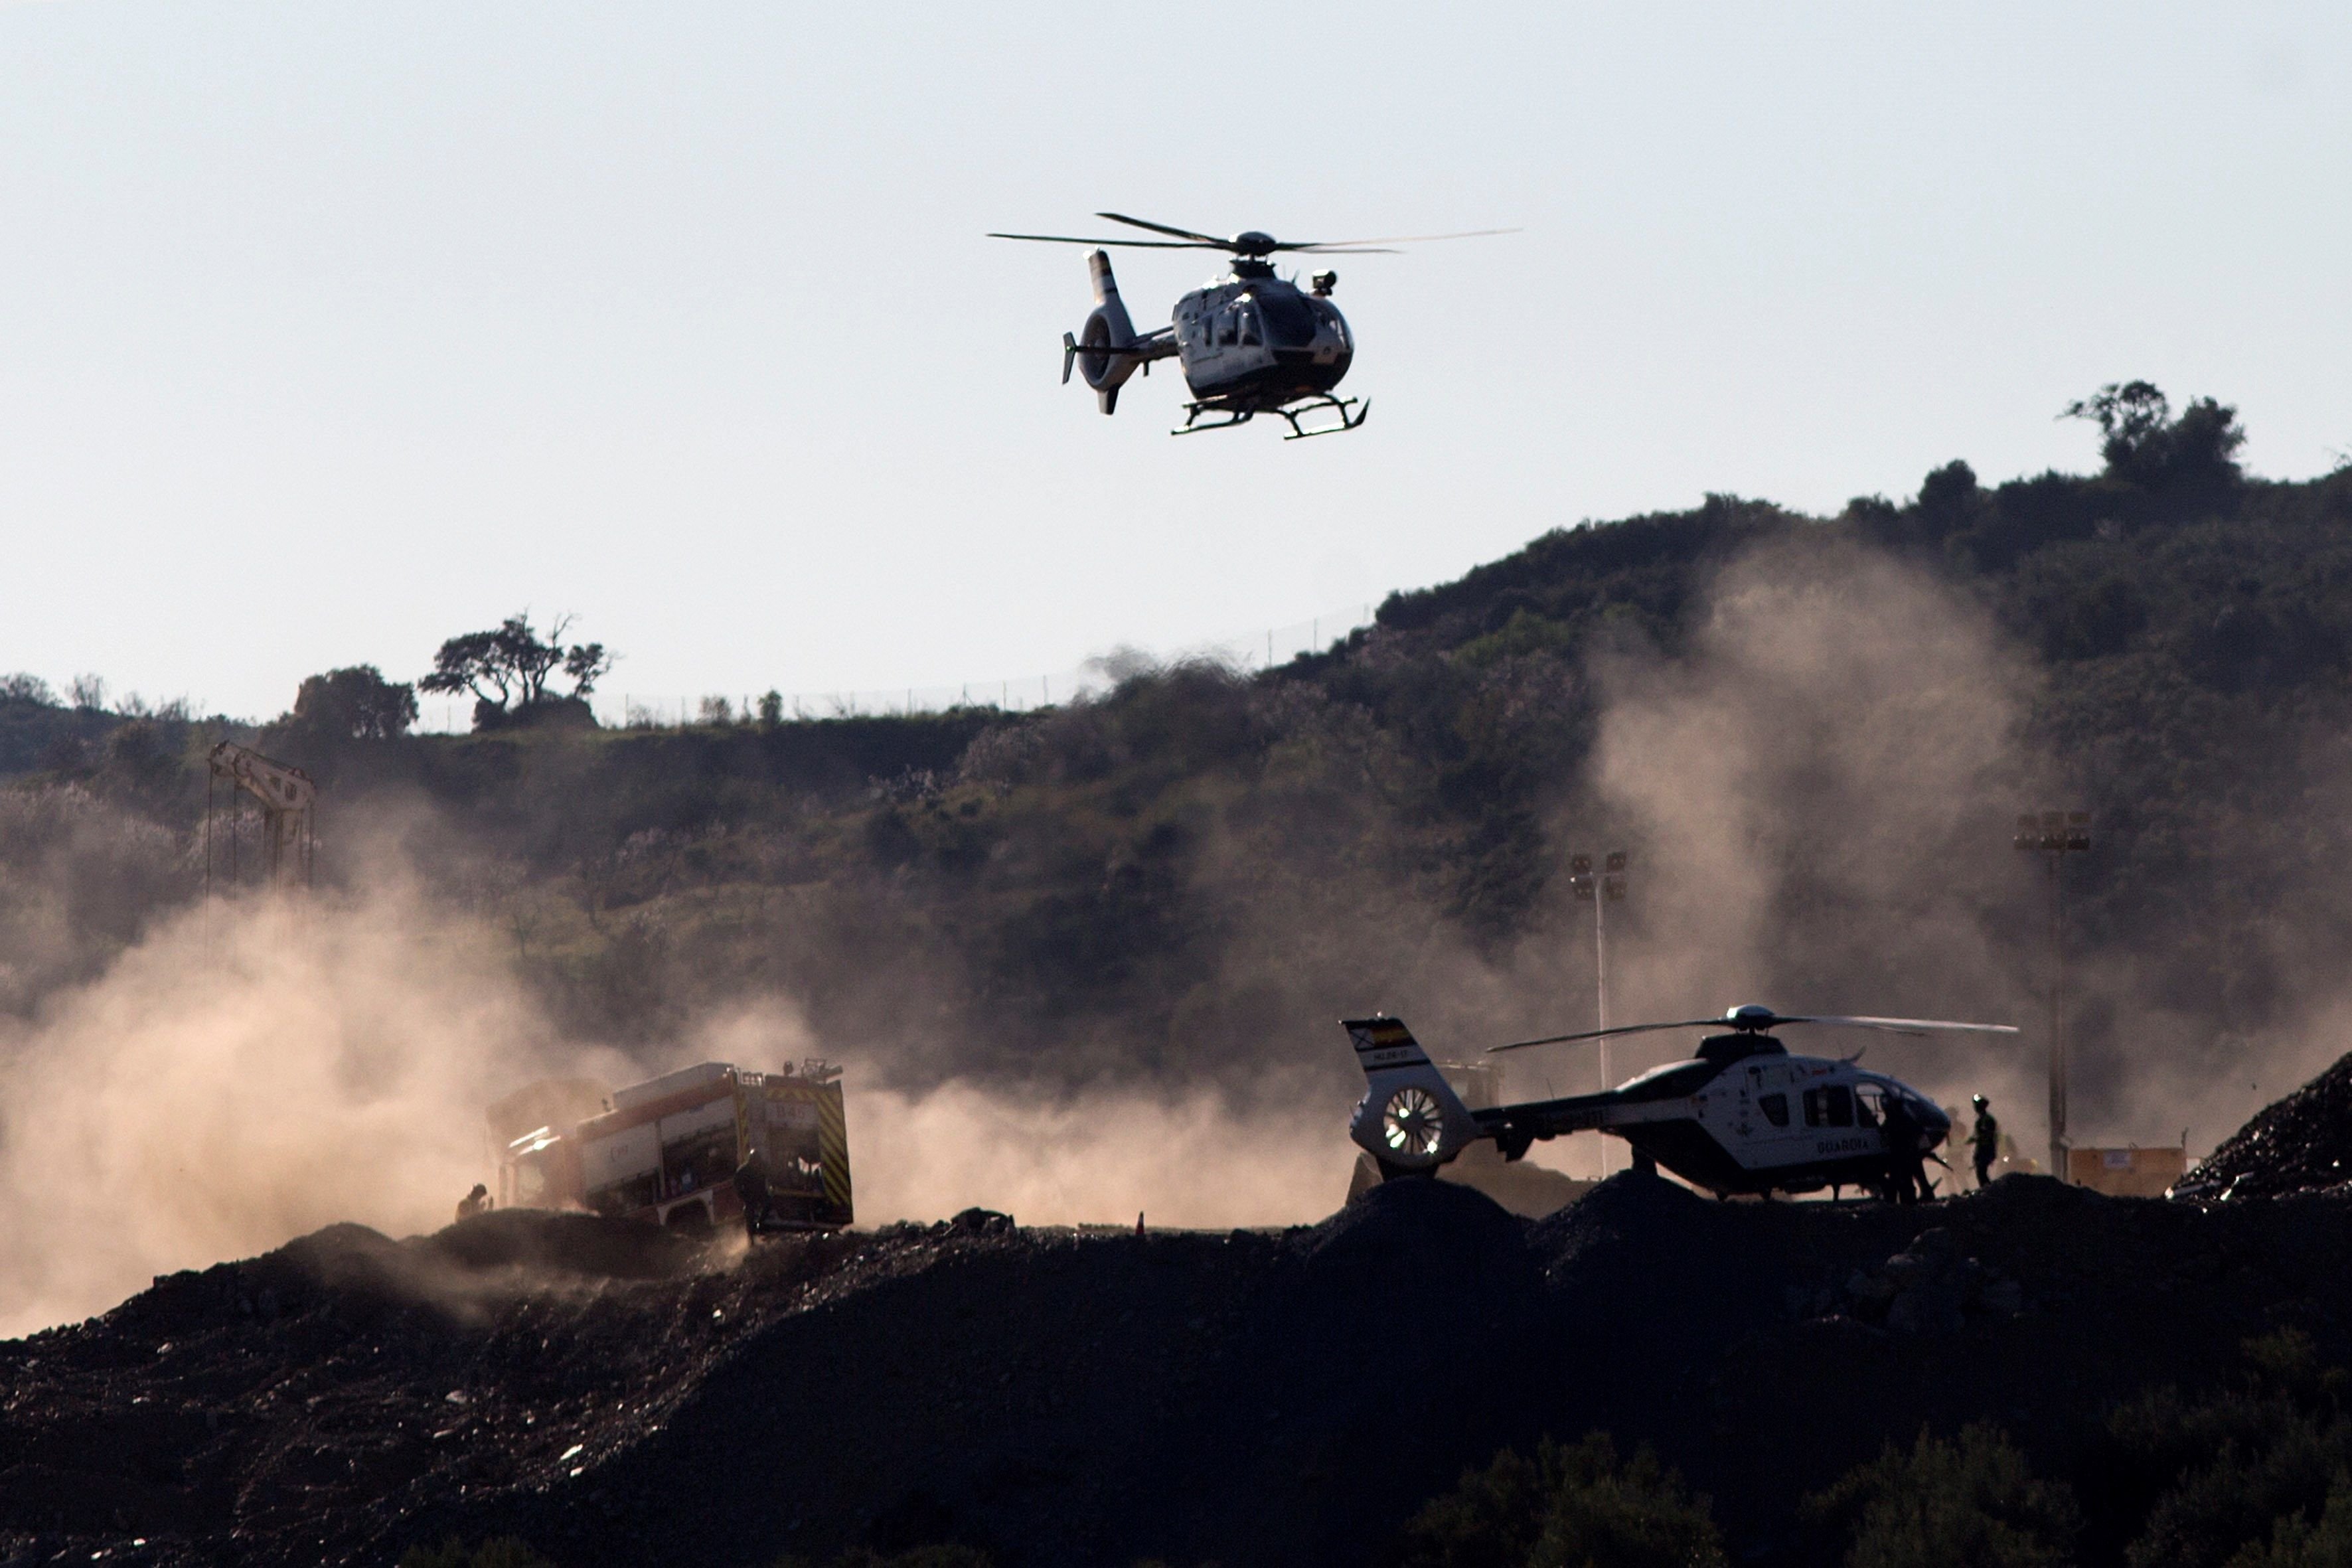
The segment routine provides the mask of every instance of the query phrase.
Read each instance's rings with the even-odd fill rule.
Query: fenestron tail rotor
[[[1705,1019],[1624,1026],[1516,1042],[1487,1048],[1489,1054],[1545,1045],[1685,1028],[1730,1029],[1741,1033],[1763,1032],[1790,1025],[1811,1024],[1862,1028],[1920,1036],[1932,1032],[1966,1032],[2014,1035],[2020,1032],[2015,1026],[1950,1021],[1858,1016],[1782,1016],[1757,1004],[1730,1008],[1721,1016]]]
[[[1422,1088],[1408,1086],[1396,1090],[1388,1100],[1382,1111],[1382,1134],[1392,1152],[1418,1158],[1435,1153],[1443,1133],[1443,1113],[1435,1098]]]

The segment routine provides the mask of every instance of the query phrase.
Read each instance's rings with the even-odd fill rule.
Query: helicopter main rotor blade
[[[1395,247],[1369,246],[1315,244],[1289,244],[1278,243],[1271,247],[1271,251],[1317,255],[1397,254],[1403,253]]]
[[[1073,237],[1005,233],[992,231],[986,237],[1028,241],[1147,248],[1209,248],[1222,250],[1230,248],[1222,242],[1202,243],[1169,241],[1140,241],[1129,238]]]
[[[1844,1016],[1806,1016],[1778,1019],[1779,1023],[1809,1023],[1883,1030],[1920,1036],[1930,1031],[1972,1032],[2013,1035],[2021,1031],[2014,1026],[1934,1020]]]
[[[1279,245],[1277,248],[1287,250],[1324,251],[1353,247],[1375,247],[1432,242],[1471,237],[1480,237],[1521,233],[1522,229],[1512,227],[1417,236],[1380,237],[1317,242],[1305,242]]]
[[[1487,1055],[1537,1046],[1692,1027],[1720,1028],[1725,1021],[1719,1017],[1697,1020],[1625,1026],[1521,1041],[1486,1048]]]
[[[1096,216],[1139,228],[1213,246],[1220,248],[1231,248],[1228,239],[1151,222],[1112,212],[1098,212]]]

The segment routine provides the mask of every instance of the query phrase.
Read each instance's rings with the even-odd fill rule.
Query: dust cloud
[[[1633,650],[1605,655],[1594,670],[1606,697],[1591,773],[1601,812],[1622,826],[1638,857],[1626,938],[1612,958],[1612,1022],[1696,1016],[1751,1000],[1782,1010],[1897,1014],[2032,1025],[2032,990],[2002,920],[2020,873],[2006,838],[2013,802],[2032,796],[2038,772],[2017,743],[2035,676],[1985,616],[1918,572],[1877,553],[1810,542],[1769,548],[1733,562],[1718,575],[1691,647],[1674,659]],[[1949,1102],[1983,1088],[2017,1112],[2039,1104],[2040,1049],[1955,1036],[1927,1041],[1824,1031],[1789,1039],[1793,1048],[1841,1055],[1867,1046],[1873,1062]]]
[[[1255,1113],[1238,1110],[1207,1090],[1161,1099],[1105,1091],[1047,1100],[953,1082],[916,1095],[889,1090],[856,1092],[848,1103],[858,1214],[862,1222],[933,1218],[974,1205],[1010,1213],[1024,1225],[1127,1224],[1142,1213],[1151,1226],[1213,1228],[1312,1223],[1340,1206],[1355,1151],[1344,1132],[1345,1109],[1285,1098]]]
[[[1038,1096],[952,1079],[919,1093],[871,1087],[887,1065],[822,1049],[789,1002],[768,996],[723,1008],[651,1058],[561,1039],[514,975],[498,931],[433,903],[396,873],[382,874],[366,893],[312,901],[252,897],[191,910],[159,924],[94,981],[54,994],[32,1021],[0,1030],[0,1198],[11,1218],[0,1237],[0,1335],[16,1335],[105,1310],[163,1273],[251,1255],[339,1220],[401,1236],[439,1228],[473,1182],[496,1180],[483,1108],[539,1075],[586,1075],[622,1084],[697,1059],[725,1059],[764,1069],[827,1053],[846,1068],[859,1223],[937,1218],[974,1205],[1010,1211],[1024,1223],[1111,1223],[1220,1226],[1315,1220],[1344,1195],[1349,1153],[1336,1114],[1238,1113],[1213,1094]]]
[[[554,1046],[485,941],[467,924],[436,919],[397,887],[353,902],[308,904],[257,897],[187,911],[156,928],[94,982],[54,994],[33,1021],[0,1034],[0,1198],[11,1218],[0,1237],[0,1332],[17,1333],[106,1308],[163,1272],[251,1254],[336,1220],[354,1220],[398,1234],[446,1225],[456,1199],[488,1169],[483,1103],[514,1078],[554,1058]]]
[[[2015,812],[2087,797],[2096,759],[2046,754],[2028,739],[2042,676],[1980,605],[1895,559],[1845,543],[1805,542],[1771,545],[1725,566],[1690,646],[1671,658],[1640,648],[1605,653],[1591,670],[1605,698],[1584,808],[1635,849],[1634,895],[1612,924],[1612,1022],[1695,1016],[1752,999],[1782,1010],[1899,1014],[2021,1025],[2014,1039],[1789,1031],[1791,1048],[1866,1058],[1952,1107],[1987,1092],[2022,1155],[2042,1161],[2046,1149],[2049,986],[2053,973],[2042,862],[2010,847]],[[2070,931],[2071,1135],[2077,1145],[2189,1142],[2191,1159],[2338,1057],[2352,1040],[2352,1001],[2332,973],[2283,946],[2273,967],[2314,1001],[2290,1026],[2227,1037],[2157,1002],[2169,944],[2126,927],[2090,932]],[[1679,1053],[1687,1038],[1664,1035],[1620,1044],[1615,1077]],[[2101,874],[2096,854],[2067,869],[2079,889]]]
[[[1387,821],[1375,800],[1318,793],[1274,855],[1210,844],[1196,870],[1248,911],[1170,1016],[1138,1020],[1133,1049],[1103,1048],[1073,1080],[1047,1083],[1024,1044],[877,1025],[872,1047],[816,1038],[790,997],[698,998],[692,1023],[633,1055],[572,1037],[517,971],[514,938],[386,855],[341,892],[294,904],[248,898],[163,917],[75,983],[42,984],[26,1021],[0,1021],[0,1332],[16,1333],[105,1309],[162,1272],[250,1254],[338,1220],[403,1235],[446,1225],[457,1196],[492,1171],[482,1108],[536,1076],[593,1076],[618,1085],[698,1058],[769,1068],[818,1055],[845,1066],[859,1223],[936,1219],[977,1204],[1031,1222],[1209,1226],[1309,1222],[1336,1208],[1347,1183],[1346,1108],[1361,1088],[1329,1019],[1381,1005],[1410,1013],[1434,1055],[1465,1057],[1498,1039],[1579,1026],[1591,1015],[1590,917],[1567,899],[1567,850],[1631,849],[1633,896],[1610,910],[1612,1022],[1690,1017],[1754,1000],[1785,1010],[1908,1014],[2023,1025],[2015,1040],[1790,1032],[1795,1048],[1867,1058],[1949,1105],[1987,1091],[2024,1153],[2041,1152],[2048,957],[2040,867],[2008,846],[2015,810],[2080,795],[2085,762],[2038,754],[2027,737],[2041,676],[1979,605],[1905,563],[1820,539],[1769,547],[1726,564],[1685,646],[1668,653],[1614,645],[1556,684],[1597,696],[1596,742],[1543,831],[1549,909],[1532,936],[1499,951],[1467,944],[1426,892],[1360,869]],[[2298,1026],[2217,1043],[2145,1000],[2172,953],[2116,929],[2085,948],[2070,985],[2082,1043],[2074,1121],[2078,1142],[2211,1144],[2338,1054],[2352,1003],[2315,954],[2288,952],[2313,1003]],[[1559,1047],[1512,1059],[1514,1092],[1573,1092],[1598,1078],[1590,1047]],[[1687,1034],[1621,1041],[1612,1067],[1618,1079],[1689,1048]],[[1371,753],[1336,703],[1305,714],[1336,754]],[[877,989],[919,984],[922,959],[877,965]],[[1545,1152],[1559,1167],[1582,1170],[1597,1141],[1582,1138]]]
[[[901,1055],[929,1061],[930,1053],[828,1051],[790,999],[769,996],[732,1003],[698,1026],[655,1070],[709,1058],[769,1068],[815,1056],[843,1067],[856,1207],[860,1226],[939,1219],[975,1205],[1011,1214],[1024,1225],[1129,1224],[1141,1212],[1154,1226],[1217,1228],[1310,1223],[1328,1215],[1343,1199],[1356,1150],[1344,1132],[1348,1105],[1267,1074],[1244,1101],[1205,1085],[1160,1092],[977,1081],[958,1076],[913,1087],[898,1079]]]

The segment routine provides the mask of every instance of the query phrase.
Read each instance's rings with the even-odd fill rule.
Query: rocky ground
[[[101,1318],[0,1346],[0,1563],[388,1563],[414,1542],[514,1532],[562,1564],[764,1565],[789,1552],[821,1560],[847,1544],[971,1541],[1011,1565],[1370,1561],[1404,1514],[1501,1445],[1600,1427],[1655,1446],[1706,1491],[1747,1561],[1799,1562],[1793,1503],[1892,1439],[1990,1415],[2044,1457],[2083,1441],[2107,1402],[2163,1380],[2192,1385],[2222,1376],[2245,1336],[2294,1323],[2337,1357],[2352,1351],[2352,1204],[2328,1195],[2209,1205],[2108,1199],[2032,1177],[1924,1208],[1710,1203],[1654,1178],[1622,1176],[1544,1221],[1522,1221],[1456,1184],[1391,1183],[1319,1226],[1286,1232],[1098,1234],[1020,1228],[992,1215],[713,1255],[586,1216],[502,1212],[408,1243],[336,1226],[259,1258],[169,1278]]]
[[[2266,1108],[2186,1176],[2178,1190],[2206,1202],[2339,1188],[2352,1183],[2352,1056],[2347,1056],[2300,1089]]]

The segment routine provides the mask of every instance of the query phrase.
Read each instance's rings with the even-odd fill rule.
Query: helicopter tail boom
[[[1350,1137],[1373,1156],[1384,1175],[1433,1173],[1484,1134],[1476,1118],[1467,1110],[1401,1020],[1380,1016],[1343,1021],[1369,1084],[1349,1121]]]

